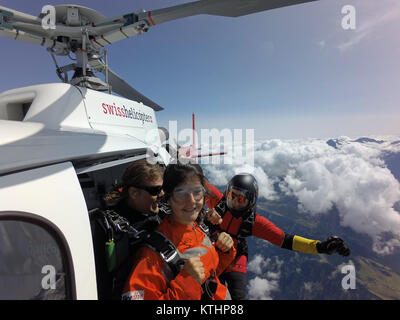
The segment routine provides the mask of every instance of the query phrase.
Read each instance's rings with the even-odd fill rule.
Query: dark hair
[[[165,201],[169,199],[172,195],[173,190],[191,176],[195,176],[199,178],[202,185],[204,188],[206,180],[203,174],[202,168],[197,164],[190,163],[186,164],[179,163],[175,164],[169,164],[166,169],[164,173],[163,182],[163,189],[165,193]],[[203,208],[198,217],[196,221],[201,223],[203,221],[205,213]]]
[[[136,161],[132,162],[125,170],[122,176],[122,182],[114,186],[112,191],[108,192],[103,198],[106,203],[115,203],[127,198],[128,194],[128,188],[131,186],[143,186],[149,181],[151,182],[163,177],[164,167],[158,164],[153,164],[149,163],[146,159]]]
[[[157,164],[151,164],[145,159],[142,160],[136,161],[130,164],[126,169],[122,177],[122,187],[127,189],[127,187],[134,186],[140,186],[145,185],[148,181],[152,182],[159,178],[162,178],[164,173],[164,168]]]
[[[179,163],[177,164],[169,164],[166,169],[164,173],[163,182],[163,189],[166,195],[167,200],[171,196],[173,191],[177,186],[185,181],[189,177],[193,175],[198,177],[202,185],[204,186],[205,178],[203,174],[202,170],[199,165],[195,164],[187,163],[189,164],[183,164]]]

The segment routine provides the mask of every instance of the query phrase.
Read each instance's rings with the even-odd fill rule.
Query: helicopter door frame
[[[69,270],[71,274],[69,281],[73,282],[72,287],[76,293],[73,298],[80,299],[97,299],[96,273],[90,223],[85,199],[74,167],[71,162],[65,162],[7,175],[0,177],[0,222],[3,218],[12,219],[12,212],[22,212],[39,217],[55,226],[60,235],[65,241],[69,250],[69,258],[68,265],[73,266]]]

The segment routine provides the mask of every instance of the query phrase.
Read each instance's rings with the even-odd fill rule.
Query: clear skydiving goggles
[[[183,202],[185,201],[192,195],[195,201],[199,201],[203,199],[204,199],[205,193],[205,188],[202,186],[196,186],[198,187],[183,189],[185,188],[176,188],[173,192],[172,194],[175,200],[179,202]]]

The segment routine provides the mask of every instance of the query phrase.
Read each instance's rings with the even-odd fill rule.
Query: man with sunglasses
[[[128,165],[123,174],[121,184],[115,187],[115,189],[104,196],[104,210],[97,211],[97,215],[93,216],[94,221],[92,229],[97,271],[98,275],[97,282],[99,299],[120,299],[123,286],[132,266],[130,255],[132,249],[126,244],[128,243],[126,235],[121,230],[121,226],[126,226],[126,221],[137,229],[151,231],[160,223],[159,214],[159,201],[164,195],[162,188],[163,181],[164,167],[157,164],[151,164],[146,159],[137,161]],[[112,221],[105,219],[105,213]],[[115,262],[115,266],[111,264]]]
[[[142,221],[151,216],[157,215],[159,212],[159,200],[165,195],[162,189],[164,168],[157,164],[152,164],[145,160],[142,160],[131,163],[126,169],[122,177],[122,185],[119,191],[119,197],[118,202],[114,208],[116,212],[124,217],[132,224]]]
[[[243,173],[234,176],[228,183],[225,194],[222,194],[218,189],[207,183],[207,190],[210,195],[207,200],[207,205],[215,210],[209,210],[207,218],[210,223],[208,227],[215,232],[223,231],[229,234],[234,240],[237,251],[236,257],[232,264],[228,267],[220,277],[221,282],[225,282],[229,290],[233,300],[241,300],[245,298],[246,288],[246,273],[248,254],[248,250],[246,237],[253,236],[263,239],[283,248],[300,252],[316,254],[324,253],[328,254],[337,253],[344,256],[350,255],[350,250],[341,238],[335,237],[330,237],[324,242],[304,238],[296,235],[292,235],[283,231],[264,217],[255,212],[258,193],[258,187],[256,179],[250,174]]]

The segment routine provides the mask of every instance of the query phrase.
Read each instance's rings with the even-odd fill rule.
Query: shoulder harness
[[[108,271],[112,272],[116,271],[121,264],[131,255],[132,251],[141,245],[145,245],[159,254],[164,261],[170,268],[175,276],[180,272],[183,262],[177,249],[173,243],[163,234],[155,229],[162,220],[157,216],[152,216],[143,221],[131,225],[127,219],[123,217],[113,210],[98,210],[97,220],[106,232],[107,238],[106,246],[107,256]],[[118,246],[122,247],[122,253],[118,251]],[[115,257],[115,255],[120,255],[120,257]]]
[[[237,234],[232,236],[239,238],[244,238],[249,236],[252,235],[252,231],[255,219],[255,211],[253,207],[252,209],[248,210],[242,217],[242,222],[240,226],[239,230]],[[223,218],[227,211],[229,211],[229,210],[226,205],[226,200],[225,195],[224,195],[214,208],[222,218]]]

